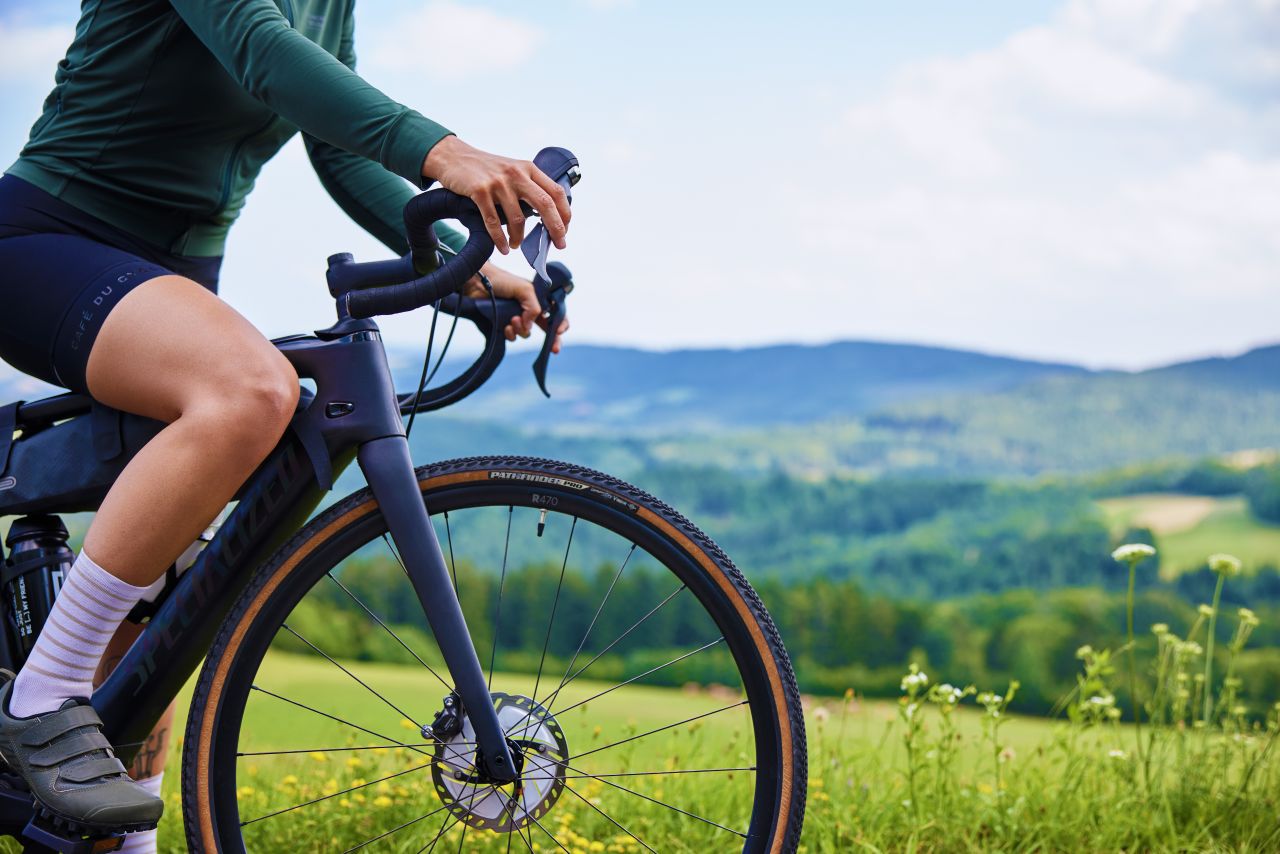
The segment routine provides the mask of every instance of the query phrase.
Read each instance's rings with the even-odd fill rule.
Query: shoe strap
[[[127,773],[125,768],[118,759],[112,757],[92,759],[76,763],[60,770],[59,776],[64,780],[75,783],[87,783],[102,778]]]
[[[79,732],[64,736],[29,756],[28,761],[32,766],[47,767],[60,765],[74,758],[88,754],[103,754],[110,757],[114,756],[109,742],[100,731],[87,728]]]
[[[25,746],[39,746],[48,744],[68,732],[83,727],[90,726],[100,730],[102,722],[92,706],[78,705],[42,716],[39,722],[22,733],[21,740]]]

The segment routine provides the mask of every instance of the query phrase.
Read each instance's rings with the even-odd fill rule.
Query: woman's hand
[[[517,335],[523,338],[529,338],[535,324],[542,329],[546,329],[546,322],[541,316],[541,309],[532,283],[486,262],[481,271],[489,280],[496,297],[503,299],[511,299],[519,301],[523,310],[521,314],[513,318],[504,330],[507,341],[514,341]],[[487,299],[488,295],[479,277],[474,277],[466,286],[463,292],[464,296],[480,299]],[[553,353],[560,353],[563,335],[570,329],[567,316],[556,331],[552,349]]]
[[[564,250],[568,223],[571,218],[571,211],[565,191],[531,162],[493,155],[476,149],[453,135],[438,142],[429,152],[422,165],[422,174],[449,189],[474,201],[482,216],[485,227],[498,250],[504,255],[519,246],[524,237],[525,217],[520,207],[520,200],[528,203],[539,215],[556,247]],[[503,233],[498,213],[500,207],[507,221],[507,235]]]

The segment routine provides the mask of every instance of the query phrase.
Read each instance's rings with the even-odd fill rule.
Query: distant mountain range
[[[424,418],[414,438],[423,459],[487,451],[518,452],[567,457],[626,475],[660,465],[708,465],[743,470],[781,468],[806,474],[912,472],[925,474],[1010,475],[1089,471],[1160,457],[1209,455],[1245,449],[1280,447],[1280,346],[1260,348],[1237,357],[1196,360],[1141,372],[1091,371],[1074,365],[1047,363],[910,344],[845,342],[823,345],[657,352],[585,345],[571,346],[552,360],[549,401],[536,388],[529,367],[534,355],[526,348],[513,353],[485,388],[446,414]],[[8,371],[0,374],[0,399],[31,398],[51,390]],[[416,355],[407,349],[391,353],[399,385],[408,389],[417,378]]]

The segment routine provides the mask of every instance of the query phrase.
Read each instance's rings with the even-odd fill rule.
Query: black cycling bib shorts
[[[194,280],[216,294],[221,257],[178,256],[153,246],[66,203],[13,175],[0,176],[0,357],[19,371],[68,389],[87,393],[85,373],[90,351],[106,317],[127,293],[152,278],[176,274]]]

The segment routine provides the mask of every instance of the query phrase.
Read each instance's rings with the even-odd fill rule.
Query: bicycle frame
[[[474,727],[478,744],[477,772],[497,782],[509,782],[518,776],[505,735],[500,725],[438,541],[420,493],[380,332],[374,321],[348,319],[313,336],[294,336],[274,341],[302,377],[316,381],[316,397],[296,415],[289,431],[242,488],[239,502],[189,569],[183,574],[111,675],[95,691],[91,699],[122,762],[130,762],[157,721],[200,663],[221,624],[250,579],[252,569],[262,564],[305,522],[339,474],[356,458],[388,523],[389,530],[454,681],[455,690]]]

